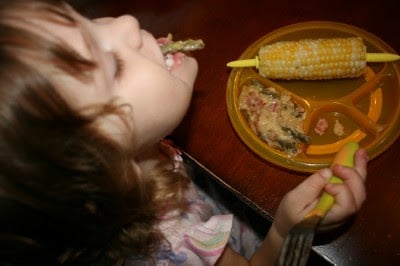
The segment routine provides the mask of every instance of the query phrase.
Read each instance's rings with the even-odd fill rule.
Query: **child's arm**
[[[315,206],[321,194],[324,190],[331,194],[335,197],[335,203],[322,222],[322,225],[328,227],[340,223],[360,209],[366,197],[365,186],[365,181],[367,173],[366,167],[367,163],[367,155],[365,150],[361,149],[355,154],[355,164],[354,168],[342,167],[337,165],[333,167],[333,172],[344,180],[343,184],[329,184],[327,183],[332,174],[331,170],[327,169],[323,169],[313,174],[288,193],[282,200],[275,216],[275,220],[261,246],[253,255],[250,261],[250,265],[275,265],[279,255],[284,239],[292,227],[303,219],[304,215]],[[249,262],[228,248],[218,262],[218,265],[233,265],[229,264],[233,259],[236,263],[234,265],[249,265]]]

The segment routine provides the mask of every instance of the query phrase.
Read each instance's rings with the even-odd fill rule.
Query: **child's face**
[[[138,148],[146,144],[152,144],[169,134],[180,122],[186,112],[190,102],[193,86],[197,73],[197,63],[193,58],[180,55],[176,55],[175,64],[170,71],[167,68],[156,40],[150,33],[140,29],[138,21],[130,16],[123,16],[116,18],[105,18],[93,20],[89,20],[72,11],[73,16],[79,23],[78,27],[69,27],[49,22],[40,22],[45,29],[50,30],[52,34],[61,39],[84,56],[98,63],[98,68],[94,71],[94,82],[86,83],[66,77],[61,79],[65,86],[60,93],[75,107],[79,108],[98,103],[104,103],[115,98],[121,103],[128,103],[132,108],[132,126]],[[115,119],[102,119],[101,127],[111,133],[120,141],[124,141],[132,136],[126,136],[126,131],[121,131],[121,127],[116,127]],[[70,86],[77,81],[77,86]]]

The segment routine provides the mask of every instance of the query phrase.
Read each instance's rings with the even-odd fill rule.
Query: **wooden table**
[[[76,6],[90,16],[117,16],[125,13],[136,16],[143,27],[157,36],[164,36],[169,32],[173,34],[175,39],[202,38],[206,44],[206,49],[195,53],[200,68],[190,111],[182,124],[172,136],[176,143],[215,174],[227,187],[240,195],[268,218],[272,219],[275,211],[284,194],[304,179],[306,175],[277,167],[260,158],[244,145],[232,128],[226,108],[226,86],[230,70],[225,67],[226,62],[236,58],[251,44],[263,35],[281,27],[295,23],[313,20],[324,20],[341,22],[360,27],[378,36],[400,53],[400,17],[395,0],[333,1],[299,0],[295,1],[283,0],[276,1],[254,0],[180,0],[160,1],[156,0],[136,1],[126,0],[102,1],[87,0],[85,1],[74,1]],[[368,199],[346,232],[327,244],[315,247],[316,251],[328,260],[338,265],[400,265],[400,140],[397,140],[387,151],[369,163],[367,187]]]

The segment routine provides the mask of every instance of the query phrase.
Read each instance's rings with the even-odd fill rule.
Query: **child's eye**
[[[113,52],[114,61],[115,65],[115,70],[114,77],[118,78],[121,77],[123,71],[124,63],[120,56],[115,52]]]

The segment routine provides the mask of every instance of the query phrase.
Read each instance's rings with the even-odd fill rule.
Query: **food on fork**
[[[333,38],[303,39],[296,41],[281,41],[263,46],[258,50],[258,55],[255,59],[239,60],[228,63],[228,67],[240,67],[253,66],[257,67],[261,76],[270,79],[297,80],[313,80],[330,79],[351,78],[360,77],[365,73],[367,62],[383,62],[399,60],[400,56],[394,54],[382,53],[368,53],[365,45],[361,37],[350,37],[346,38]]]
[[[180,52],[186,52],[198,50],[203,49],[205,46],[203,40],[199,39],[189,39],[182,41],[174,41],[172,40],[172,36],[170,33],[167,38],[163,38],[159,41],[160,43],[160,48],[163,54],[165,55]]]
[[[183,53],[202,49],[205,47],[204,42],[200,39],[189,39],[182,41],[174,41],[171,33],[167,37],[159,38],[157,41],[160,47],[162,53],[168,70],[172,70],[178,65],[179,65],[182,59],[186,55]]]
[[[258,81],[254,79],[251,83],[243,86],[239,98],[239,108],[243,113],[252,131],[265,142],[272,147],[284,152],[290,157],[298,154],[302,151],[301,146],[302,143],[310,144],[311,138],[304,134],[303,124],[306,114],[303,108],[296,105],[292,100],[290,95],[282,93],[271,87],[266,87]]]

